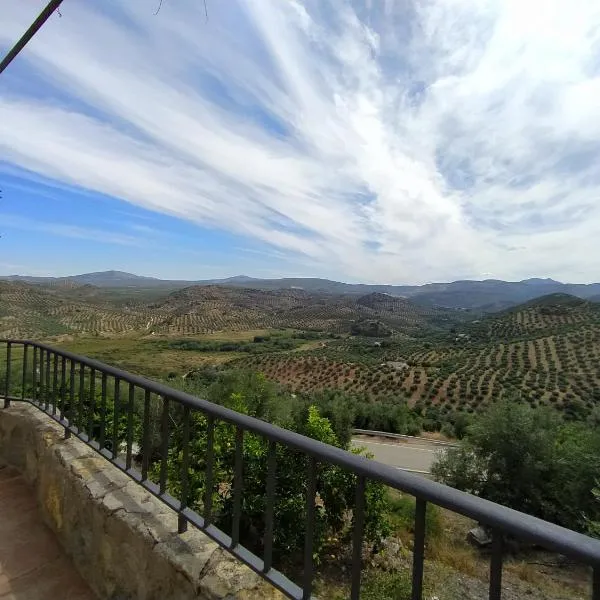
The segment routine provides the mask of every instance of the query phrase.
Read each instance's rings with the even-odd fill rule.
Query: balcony
[[[284,597],[307,600],[314,594],[316,525],[322,466],[333,466],[352,477],[354,494],[350,519],[352,549],[348,598],[360,599],[369,484],[377,482],[416,497],[411,579],[412,600],[422,600],[427,508],[431,503],[487,525],[493,533],[490,561],[489,599],[501,600],[504,544],[507,537],[532,543],[590,566],[591,600],[600,600],[600,541],[334,447],[87,358],[32,341],[4,340],[4,408],[0,418],[0,451],[30,479],[45,485],[46,512],[55,517],[52,526],[67,549],[78,543],[88,555],[74,559],[80,572],[100,597],[221,597],[235,598]],[[303,536],[295,567],[277,561],[277,481],[285,475],[281,467],[287,452],[299,457],[304,470],[293,474],[304,494],[304,505],[297,521]],[[52,466],[34,463],[48,459],[48,448],[76,482],[83,482],[88,503],[100,496],[102,511],[120,516],[118,528],[111,531],[94,530],[96,515],[90,508],[89,535],[85,533],[87,521],[64,505],[60,511],[52,503]],[[248,545],[245,536],[245,444],[258,444],[264,451],[264,500],[262,529]],[[223,491],[216,473],[216,431],[224,424],[233,431],[230,451],[232,480]],[[21,434],[10,437],[6,423],[25,418],[35,439],[33,451]],[[224,527],[215,505],[215,493],[225,492],[229,500],[228,527]],[[177,595],[155,595],[167,576],[176,578],[183,591]],[[102,535],[124,542],[122,557],[111,542],[102,543]],[[197,443],[202,447],[202,468],[191,458]],[[202,479],[202,496],[192,493],[192,481]],[[155,543],[145,546],[134,535],[153,539]],[[112,588],[102,587],[102,579],[111,582]],[[144,567],[135,559],[144,556]],[[235,579],[236,588],[226,591]],[[165,564],[176,565],[169,572]]]

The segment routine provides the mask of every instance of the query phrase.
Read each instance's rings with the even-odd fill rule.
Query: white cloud
[[[28,218],[24,218],[17,215],[5,214],[0,214],[0,224],[5,227],[33,232],[41,232],[63,237],[113,244],[129,246],[143,246],[142,240],[134,236],[110,232],[105,230],[86,227],[82,227],[60,223],[46,222]]]
[[[596,116],[600,89],[600,8],[595,0],[520,2],[516,0],[428,0],[411,4],[257,0],[235,4],[209,3],[209,22],[205,23],[202,2],[179,0],[165,3],[157,17],[146,3],[70,4],[36,36],[15,65],[9,89],[0,93],[0,155],[7,163],[59,182],[116,197],[145,208],[258,239],[332,277],[374,281],[415,282],[485,276],[488,271],[505,278],[546,275],[569,280],[597,279],[597,257],[600,253],[600,119]],[[32,3],[8,0],[0,27],[0,44],[8,45],[32,19]],[[32,77],[24,62],[40,78],[38,87],[19,85]]]

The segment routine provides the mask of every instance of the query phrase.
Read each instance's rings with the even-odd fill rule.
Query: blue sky
[[[405,283],[491,277],[510,279],[545,276],[567,281],[599,281],[600,231],[600,4],[595,0],[427,0],[395,2],[391,0],[249,0],[207,1],[208,21],[198,0],[164,0],[158,16],[151,0],[67,1],[3,75],[0,84],[0,231],[0,272],[61,275],[114,268],[164,278],[203,278],[243,274],[258,276],[318,276],[350,281]],[[0,51],[7,51],[45,4],[37,0],[3,0],[0,23]]]

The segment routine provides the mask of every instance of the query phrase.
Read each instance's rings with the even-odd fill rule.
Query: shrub
[[[347,448],[347,443],[340,443],[331,422],[320,414],[316,406],[308,404],[301,398],[296,402],[288,395],[283,394],[260,374],[226,373],[205,391],[208,398],[239,412],[267,420],[331,445]],[[301,555],[304,537],[305,485],[308,457],[277,443],[277,483],[275,505],[275,528],[278,534],[274,541],[276,561],[294,560]],[[327,552],[331,553],[331,539],[337,540],[339,545],[347,544],[351,536],[356,476],[334,465],[317,463],[315,504],[316,510],[314,551],[317,562],[327,546]],[[243,506],[239,541],[251,550],[262,552],[267,471],[268,440],[246,432],[243,439]],[[216,421],[214,432],[214,486],[210,493],[215,524],[227,533],[231,529],[233,511],[233,475],[236,439],[235,428],[222,421]],[[208,421],[202,413],[193,413],[191,417],[189,454],[190,470],[188,479],[190,507],[201,512],[207,490],[205,477]],[[366,543],[375,543],[388,533],[385,488],[380,484],[371,481],[366,486],[365,539]],[[168,489],[171,494],[181,497],[180,480],[183,437],[181,411],[174,410],[171,416],[173,422],[168,460]],[[152,478],[156,480],[160,465],[156,462],[152,468]]]
[[[565,423],[552,409],[535,408],[509,401],[502,401],[494,405],[471,426],[460,446],[450,450],[433,465],[432,472],[435,478],[450,485],[507,506],[579,531],[587,530],[586,516],[592,520],[600,516],[600,509],[590,491],[600,476],[600,433],[577,423]]]

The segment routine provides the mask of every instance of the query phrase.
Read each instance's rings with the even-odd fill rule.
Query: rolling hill
[[[505,395],[519,397],[534,405],[547,404],[572,412],[590,413],[600,401],[600,304],[567,294],[553,293],[489,315],[473,315],[465,311],[427,307],[408,299],[377,292],[361,295],[320,294],[298,289],[265,290],[243,287],[215,285],[193,286],[173,291],[155,290],[150,294],[88,285],[63,285],[43,286],[12,281],[0,281],[0,337],[48,339],[57,336],[77,337],[81,334],[115,339],[116,348],[122,335],[149,340],[189,338],[219,333],[220,339],[227,339],[227,333],[280,329],[315,330],[345,335],[341,338],[315,342],[300,351],[279,351],[220,357],[220,362],[235,359],[230,365],[254,368],[296,390],[336,388],[373,397],[397,395],[435,415],[459,411],[474,412]]]
[[[137,289],[128,291],[84,285],[59,284],[44,286],[16,281],[0,281],[0,334],[4,337],[22,337],[43,338],[55,335],[86,333],[109,335],[133,333],[173,336],[180,335],[197,335],[226,330],[231,331],[276,328],[317,329],[339,333],[348,333],[355,322],[382,320],[390,330],[407,333],[432,328],[449,328],[455,321],[462,322],[465,317],[462,312],[423,307],[403,298],[373,294],[364,296],[315,294],[300,290],[269,290],[211,285],[194,286],[171,292],[156,290],[149,296]]]
[[[548,294],[564,293],[587,299],[600,296],[600,283],[580,284],[566,284],[550,279],[534,278],[516,282],[489,279],[481,281],[464,280],[447,283],[431,283],[419,286],[391,285],[351,284],[316,278],[257,279],[243,275],[227,278],[198,281],[168,280],[140,276],[118,271],[107,271],[57,278],[49,277],[7,276],[0,279],[24,283],[55,287],[89,285],[116,290],[135,290],[139,293],[146,291],[170,291],[195,286],[207,286],[220,285],[269,291],[284,290],[297,290],[320,295],[350,295],[363,296],[375,293],[407,298],[422,306],[456,308],[489,312],[498,311]]]
[[[336,388],[355,393],[364,393],[373,398],[394,395],[408,398],[411,405],[420,406],[429,415],[443,415],[457,411],[474,412],[503,396],[517,397],[534,405],[551,405],[568,413],[589,414],[600,405],[600,305],[565,294],[551,294],[509,310],[455,327],[451,333],[420,338],[399,336],[379,342],[351,338],[330,342],[326,346],[301,355],[264,355],[242,359],[238,364],[261,370],[269,377],[298,390]]]

